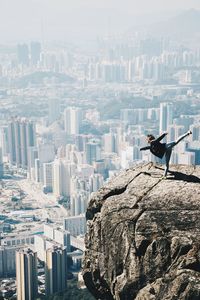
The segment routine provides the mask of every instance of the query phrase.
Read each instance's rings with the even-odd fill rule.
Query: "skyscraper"
[[[72,216],[65,218],[63,222],[63,226],[64,230],[65,230],[69,231],[72,236],[76,236],[85,234],[86,232],[86,221],[85,214],[81,214],[83,215],[76,216]]]
[[[44,191],[48,192],[52,192],[53,186],[53,162],[49,163],[44,163],[43,166],[43,175]]]
[[[16,270],[16,250],[19,250],[21,246],[11,246],[3,245],[5,246],[0,246],[0,278],[8,277],[11,276],[15,276]]]
[[[31,249],[21,249],[16,252],[16,270],[17,292],[17,299],[20,300],[35,300],[37,296],[38,292],[37,270],[37,253],[32,251]]]
[[[104,180],[102,175],[100,174],[94,174],[90,176],[89,180],[89,184],[90,192],[95,192],[100,188],[103,186]]]
[[[17,47],[17,55],[19,64],[26,65],[30,64],[29,63],[29,52],[28,45],[26,44],[18,44]]]
[[[160,125],[159,129],[160,133],[167,131],[168,127],[169,126],[173,124],[173,107],[172,103],[161,103],[160,106]]]
[[[57,159],[56,159],[53,164],[53,192],[55,196],[59,196],[62,195],[62,169],[61,160]]]
[[[98,140],[92,140],[86,144],[86,161],[88,164],[92,164],[92,162],[99,160],[100,160],[101,156],[101,150],[100,145]]]
[[[35,178],[35,161],[38,157],[38,148],[34,146],[30,146],[29,148],[28,146],[28,156],[27,154],[28,160],[28,174],[29,178],[34,180]]]
[[[4,172],[3,165],[3,159],[2,150],[0,147],[0,179],[3,178],[3,172],[4,174],[3,170]]]
[[[115,134],[111,132],[109,133],[104,134],[103,138],[104,142],[104,151],[109,153],[114,152],[116,152],[116,134]]]
[[[9,123],[8,128],[8,133],[9,155],[9,160],[12,165],[26,169],[28,165],[28,147],[36,145],[35,144],[35,131],[34,124],[28,120],[14,119]]]
[[[0,146],[2,149],[2,154],[3,156],[7,156],[8,152],[8,127],[6,126],[2,126],[0,129]]]
[[[194,124],[190,126],[190,130],[192,131],[192,139],[193,141],[198,140],[200,140],[200,125],[198,124]]]
[[[59,119],[60,111],[60,103],[59,99],[54,98],[50,98],[48,101],[48,114],[49,124],[53,123],[54,122]]]
[[[65,247],[58,247],[54,246],[53,248],[49,249],[46,250],[45,267],[45,287],[46,297],[55,293],[61,292],[67,289],[67,252]]]
[[[70,212],[71,216],[76,216],[85,213],[87,208],[89,196],[89,193],[87,191],[81,190],[74,193],[72,194],[70,198]]]
[[[70,180],[71,178],[74,174],[76,167],[77,166],[69,161],[60,159],[56,159],[54,162],[53,169],[53,192],[55,196],[64,196],[69,197],[70,195]]]
[[[82,112],[80,108],[74,107],[69,107],[71,108],[66,108],[64,112],[64,125],[66,133],[70,135],[76,135],[80,133],[80,131],[82,120]]]
[[[33,65],[37,65],[37,63],[38,63],[40,59],[41,49],[41,44],[38,42],[31,42],[30,49],[31,62]]]

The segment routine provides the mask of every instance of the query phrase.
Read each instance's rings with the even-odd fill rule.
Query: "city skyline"
[[[189,168],[200,164],[200,4],[196,1],[169,1],[165,3],[154,1],[100,1],[28,0],[8,2],[0,1],[0,18],[2,26],[0,36],[0,217],[0,296],[16,298],[32,289],[34,294],[38,291],[38,300],[62,291],[67,299],[74,300],[74,294],[79,299],[94,300],[85,287],[81,273],[81,267],[87,242],[85,238],[88,228],[87,220],[92,221],[96,211],[87,209],[97,204],[99,217],[102,201],[108,204],[107,197],[111,197],[111,202],[116,201],[123,188],[112,191],[112,182],[118,182],[118,175],[142,165],[155,165],[155,176],[147,179],[155,178],[164,185],[170,180],[164,181],[159,177],[163,170],[167,151],[165,142],[176,146],[168,158],[173,165],[185,165]],[[165,156],[162,160],[152,155],[147,146],[147,138],[149,134],[155,138],[161,136],[164,142],[162,146]],[[101,240],[104,234],[99,227],[94,239]],[[32,275],[34,279],[33,286],[28,285],[23,289],[24,284]],[[30,263],[28,269],[22,266],[27,259]],[[123,217],[122,208],[118,207],[119,216]],[[106,192],[105,202],[100,196]],[[173,172],[167,179],[173,180]],[[124,193],[132,187],[132,180],[129,186]],[[117,192],[117,197],[112,197],[113,192]],[[184,140],[179,138],[184,134]]]

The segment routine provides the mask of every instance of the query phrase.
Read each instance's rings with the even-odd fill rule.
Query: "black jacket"
[[[164,158],[163,157],[166,151],[166,143],[160,143],[160,142],[167,134],[165,133],[163,134],[159,137],[156,139],[151,141],[150,145],[139,149],[141,150],[139,151],[146,150],[150,150],[151,153],[160,158]]]

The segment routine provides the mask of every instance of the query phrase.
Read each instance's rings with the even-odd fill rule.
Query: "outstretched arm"
[[[168,133],[164,133],[159,137],[154,141],[160,142]]]
[[[150,146],[148,146],[140,148],[140,151],[147,150],[151,149],[150,148]]]

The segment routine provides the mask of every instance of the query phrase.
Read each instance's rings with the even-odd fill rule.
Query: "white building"
[[[111,132],[110,133],[104,134],[103,138],[104,148],[104,152],[113,153],[111,152],[116,152],[116,147],[117,139],[116,134],[115,134]]]
[[[179,164],[190,165],[195,165],[195,153],[193,152],[186,152],[184,153],[179,153],[178,156],[178,162]]]
[[[77,166],[69,161],[68,161],[60,159],[56,159],[54,162],[53,169],[53,191],[54,195],[58,197],[61,196],[70,196],[70,185],[71,177],[75,175],[76,167]]]
[[[45,236],[51,239],[54,239],[54,226],[50,224],[44,224],[44,236]]]
[[[70,233],[68,231],[60,229],[59,227],[58,229],[54,229],[54,240],[58,243],[65,247],[67,252],[71,251],[70,250]]]
[[[32,180],[35,180],[35,161],[38,157],[38,148],[35,146],[31,146],[33,147],[28,147],[27,153],[28,165],[28,178]]]
[[[76,135],[80,133],[80,130],[82,122],[82,112],[80,108],[74,107],[69,107],[64,110],[64,127],[67,134],[72,135]]]
[[[6,126],[2,126],[4,127],[0,127],[0,146],[2,149],[3,158],[4,157],[8,155],[9,148],[8,145],[8,127]]]
[[[44,187],[47,191],[51,192],[53,188],[53,162],[49,162],[51,163],[44,163],[43,166],[43,177]]]
[[[44,261],[45,257],[46,244],[46,240],[45,236],[41,235],[36,235],[34,238],[34,248],[37,253],[37,257],[42,261]]]
[[[77,216],[73,216],[65,218],[64,221],[63,226],[65,230],[69,231],[72,236],[77,236],[83,234],[85,234],[86,230],[86,219],[84,214]]]
[[[36,235],[34,241],[34,247],[39,259],[42,261],[46,260],[45,259],[45,252],[46,250],[54,247],[55,246],[63,246],[65,247],[67,252],[70,252],[71,248],[70,242],[71,244],[70,234],[68,231],[60,229],[61,228],[55,228],[51,225],[45,224],[44,230],[44,234],[42,235]]]
[[[167,131],[169,126],[173,124],[173,104],[171,103],[160,103],[160,125],[159,129],[160,133],[166,132]]]
[[[70,233],[67,231],[49,224],[44,224],[44,236],[50,239],[63,246],[65,246],[68,252],[70,251]]]
[[[49,124],[50,124],[59,119],[60,111],[60,103],[59,99],[53,98],[49,98],[48,103],[48,116]]]
[[[60,159],[56,159],[53,164],[53,192],[55,196],[59,196],[62,195],[62,166],[61,161]]]
[[[81,164],[77,166],[77,170],[79,177],[83,179],[83,180],[87,180],[90,176],[94,174],[94,167],[88,164]]]
[[[38,157],[41,163],[53,162],[52,161],[54,160],[55,156],[55,148],[53,144],[51,143],[40,143],[38,146]]]
[[[14,246],[29,245],[34,244],[34,235],[29,232],[27,232],[22,235],[23,234],[10,235],[5,236],[2,240],[1,238],[1,245]]]
[[[100,174],[94,174],[90,176],[89,179],[89,184],[90,192],[95,192],[97,191],[103,186],[104,182],[103,176]]]
[[[89,196],[89,193],[83,190],[81,190],[71,195],[70,200],[70,210],[71,216],[76,216],[85,213],[87,208]]]

